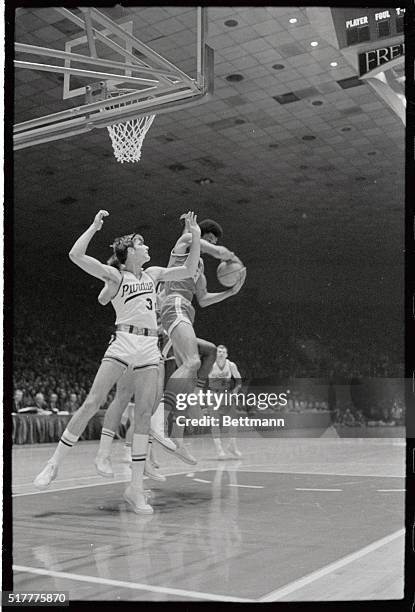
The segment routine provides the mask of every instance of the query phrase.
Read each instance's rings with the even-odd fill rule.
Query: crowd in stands
[[[202,310],[198,316],[196,331],[203,337],[228,346],[230,359],[235,361],[244,379],[250,381],[269,377],[288,386],[297,378],[319,378],[335,384],[365,377],[380,378],[403,378],[403,359],[399,351],[395,352],[393,343],[388,347],[381,341],[383,332],[378,334],[376,342],[370,329],[364,338],[364,325],[352,334],[339,334],[330,329],[323,320],[319,326],[315,314],[306,316],[308,327],[289,324],[290,311],[281,306],[254,304],[251,308],[245,303],[235,300],[230,308],[224,303],[217,304],[215,308]],[[110,334],[111,311],[105,320],[102,316],[77,320],[63,317],[58,309],[48,317],[46,327],[43,319],[32,314],[37,310],[31,302],[27,305],[20,303],[15,315],[13,367],[14,371],[14,412],[31,406],[48,413],[66,412],[73,413],[83,402],[89,390]],[[327,398],[313,396],[308,393],[294,393],[287,410],[323,410],[328,408]],[[378,421],[403,423],[403,404],[399,399],[381,408],[375,416]],[[365,423],[371,416],[351,407],[342,410],[337,406],[336,420],[344,424]],[[114,394],[110,394],[104,408],[109,405]]]
[[[89,321],[75,321],[66,319],[60,311],[50,313],[47,322],[41,317],[33,317],[34,306],[32,302],[25,304],[20,304],[15,316],[13,358],[14,411],[32,407],[40,413],[75,412],[85,399],[96,372],[98,363],[109,335],[106,329],[95,335],[86,330]],[[99,323],[95,326],[99,329]]]

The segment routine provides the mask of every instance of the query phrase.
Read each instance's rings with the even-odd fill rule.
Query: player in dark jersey
[[[176,394],[181,393],[189,393],[194,391],[199,376],[199,386],[203,385],[207,378],[216,356],[212,353],[203,365],[199,356],[196,336],[193,326],[195,312],[191,302],[195,295],[200,306],[205,307],[217,303],[237,294],[240,290],[246,278],[246,268],[240,271],[239,279],[234,286],[222,292],[208,293],[203,261],[200,257],[197,270],[193,277],[177,282],[165,282],[164,289],[166,297],[163,301],[161,309],[161,321],[172,342],[175,356],[178,367],[169,379],[163,400],[166,407],[175,410],[176,402]],[[199,223],[201,231],[201,252],[212,256],[223,261],[239,260],[234,254],[224,247],[216,244],[223,234],[222,228],[213,220],[207,219]],[[168,267],[173,267],[183,265],[187,258],[192,239],[188,234],[185,222],[184,232],[177,242],[171,254]],[[183,428],[174,424],[171,436],[177,446],[176,454],[189,464],[195,464],[196,460],[188,451],[183,443]]]

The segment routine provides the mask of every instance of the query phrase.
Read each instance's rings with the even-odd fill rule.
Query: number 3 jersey
[[[124,271],[121,283],[117,293],[111,302],[116,313],[116,325],[121,324],[132,325],[141,328],[157,329],[156,310],[156,287],[152,278],[144,271],[143,271],[139,280],[132,272]]]

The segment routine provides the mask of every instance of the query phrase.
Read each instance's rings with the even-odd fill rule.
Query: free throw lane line
[[[343,491],[343,489],[333,488],[298,488],[300,487],[294,489],[297,491],[311,491],[330,492],[339,492]]]
[[[233,487],[249,488],[258,489],[263,489],[264,487],[265,486],[255,485],[247,485],[235,483],[229,483],[228,486]]]
[[[209,601],[247,602],[253,602],[253,599],[240,598],[227,595],[221,595],[173,588],[160,586],[147,585],[142,583],[138,583],[116,580],[57,571],[49,570],[18,565],[12,565],[14,572],[22,572],[58,578],[90,583],[124,588],[173,595],[177,595]]]
[[[321,568],[297,580],[259,598],[259,602],[270,602],[279,600],[291,593],[351,563],[387,544],[404,535],[405,530],[404,528],[382,538],[363,548]]]

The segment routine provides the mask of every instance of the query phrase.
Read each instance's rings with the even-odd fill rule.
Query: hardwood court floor
[[[252,438],[241,440],[242,460],[219,462],[214,459],[211,440],[205,436],[190,443],[200,462],[194,471],[159,451],[160,462],[166,465],[167,482],[159,484],[146,480],[146,487],[151,487],[155,515],[148,517],[135,515],[121,499],[130,469],[120,462],[121,443],[114,444],[115,480],[107,481],[95,476],[92,463],[97,443],[80,443],[48,492],[36,493],[30,482],[51,451],[51,445],[14,448],[14,544],[15,590],[68,590],[72,600],[201,601],[205,600],[252,601],[399,598],[403,596],[404,442],[399,440],[371,439],[301,439],[279,440]]]

